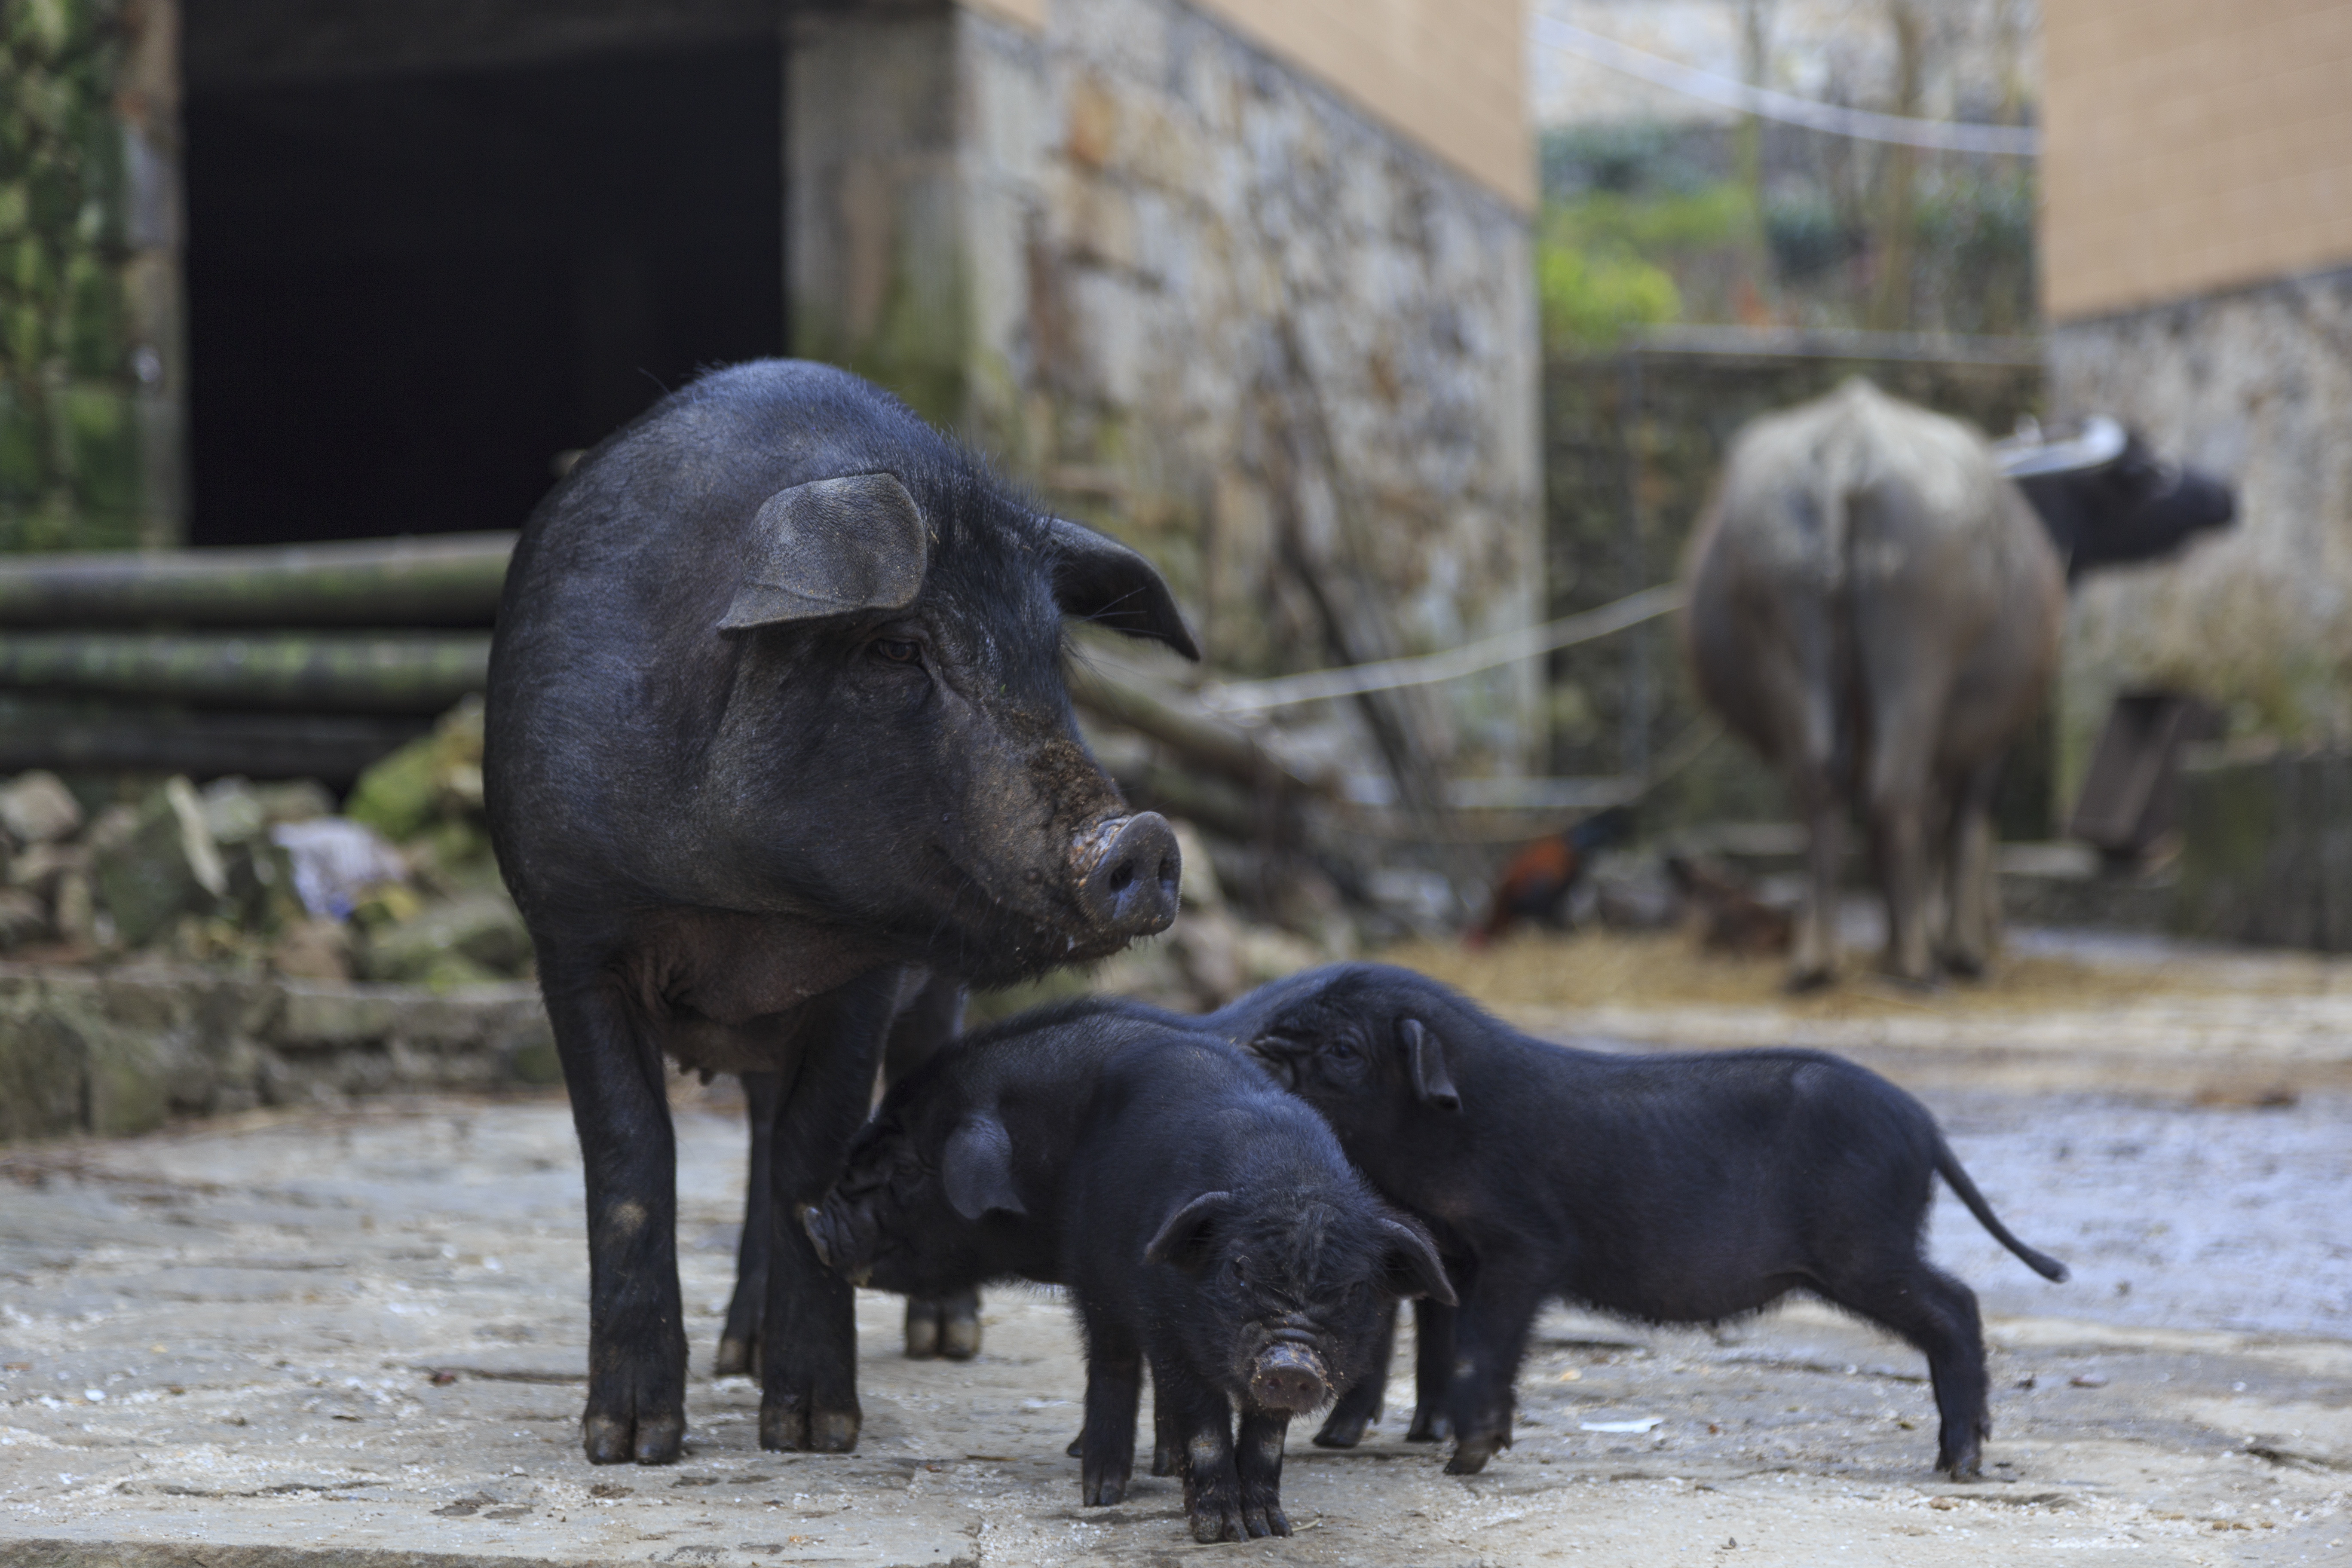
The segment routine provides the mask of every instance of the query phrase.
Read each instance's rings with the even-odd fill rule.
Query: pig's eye
[[[1342,1064],[1351,1064],[1358,1058],[1358,1053],[1353,1046],[1344,1040],[1334,1039],[1326,1047],[1326,1054],[1332,1061]]]
[[[870,646],[876,657],[887,662],[901,665],[915,665],[920,662],[921,646],[913,640],[881,638],[874,641]]]

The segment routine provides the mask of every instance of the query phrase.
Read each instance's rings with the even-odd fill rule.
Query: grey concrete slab
[[[490,1563],[1162,1563],[1200,1554],[1310,1563],[1999,1563],[2343,1561],[2352,1532],[2352,1347],[2323,1309],[2345,1252],[2347,1105],[2312,1099],[2282,1112],[1985,1096],[1943,1103],[1964,1156],[2022,1235],[2089,1265],[2079,1286],[2046,1286],[1939,1205],[1935,1247],[1990,1302],[1997,1424],[1987,1483],[1959,1488],[1932,1479],[1933,1405],[1914,1352],[1828,1310],[1807,1305],[1710,1333],[1550,1313],[1525,1373],[1517,1444],[1477,1479],[1444,1477],[1439,1452],[1402,1441],[1399,1412],[1349,1454],[1292,1441],[1285,1498],[1300,1532],[1290,1541],[1199,1548],[1184,1534],[1177,1484],[1143,1477],[1120,1508],[1076,1507],[1080,1361],[1066,1308],[1040,1289],[992,1292],[983,1356],[963,1366],[901,1358],[894,1298],[858,1296],[865,1437],[854,1456],[770,1455],[756,1446],[757,1388],[706,1373],[730,1283],[743,1150],[732,1114],[680,1109],[682,1258],[694,1358],[687,1458],[674,1468],[589,1467],[578,1447],[586,1291],[576,1153],[561,1101],[417,1100],[12,1154],[0,1182],[0,1564],[7,1568],[455,1568]]]

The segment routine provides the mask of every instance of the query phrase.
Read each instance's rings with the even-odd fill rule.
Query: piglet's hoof
[[[940,1353],[941,1328],[940,1304],[932,1300],[910,1298],[907,1301],[904,1321],[904,1354],[910,1359],[933,1359]]]
[[[685,1423],[682,1415],[631,1418],[592,1413],[583,1417],[583,1446],[587,1458],[593,1464],[635,1463],[652,1465],[675,1462],[681,1455]]]
[[[1328,1448],[1347,1449],[1359,1446],[1367,1425],[1363,1419],[1353,1415],[1334,1415],[1311,1439],[1316,1446]]]
[[[942,1304],[940,1328],[939,1352],[944,1358],[954,1361],[968,1361],[978,1354],[982,1344],[982,1334],[976,1303],[967,1300],[951,1300]]]
[[[1496,1451],[1506,1445],[1498,1436],[1484,1436],[1459,1442],[1444,1468],[1447,1474],[1468,1475],[1479,1473]]]
[[[855,1406],[846,1410],[814,1409],[801,1404],[779,1405],[762,1404],[760,1421],[760,1443],[764,1449],[781,1451],[849,1452],[855,1448],[860,1431],[861,1414]]]

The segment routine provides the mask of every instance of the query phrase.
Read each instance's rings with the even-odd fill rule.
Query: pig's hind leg
[[[1926,1353],[1939,1415],[1939,1437],[1936,1468],[1957,1479],[1972,1479],[1981,1474],[1981,1444],[1990,1434],[1986,1360],[1978,1301],[1969,1288],[1915,1256],[1864,1279],[1842,1280],[1822,1291],[1826,1299],[1893,1331]]]
[[[757,1373],[760,1322],[764,1310],[771,1237],[772,1168],[775,1115],[782,1091],[782,1079],[775,1073],[747,1072],[740,1075],[745,1095],[751,1139],[745,1218],[739,1246],[738,1276],[713,1366],[714,1376]]]
[[[862,1422],[856,1384],[856,1352],[853,1287],[822,1264],[796,1215],[801,1206],[818,1203],[840,1173],[850,1139],[865,1115],[897,984],[896,973],[886,968],[825,994],[796,1047],[802,1057],[777,1109],[772,1157],[770,1258],[760,1344],[762,1392],[758,1440],[767,1450],[845,1452],[855,1447]]]
[[[591,1271],[589,1390],[583,1419],[583,1446],[591,1463],[662,1464],[679,1458],[684,1432],[686,1353],[676,1252],[675,1144],[658,1048],[644,1022],[611,987],[550,983],[547,1001],[583,1157]]]
[[[1086,1325],[1087,1371],[1084,1424],[1076,1445],[1081,1461],[1082,1506],[1108,1506],[1122,1501],[1132,1473],[1141,1372],[1141,1353],[1129,1334],[1089,1321]]]
[[[1515,1403],[1513,1388],[1532,1322],[1545,1292],[1539,1282],[1490,1268],[1483,1271],[1455,1313],[1454,1342],[1454,1363],[1446,1402],[1456,1442],[1445,1469],[1449,1474],[1466,1475],[1478,1473],[1497,1450],[1510,1446]]]
[[[1381,1409],[1397,1328],[1399,1306],[1391,1304],[1371,1356],[1362,1376],[1343,1394],[1312,1441],[1318,1447],[1345,1449],[1358,1446],[1366,1428],[1377,1422]]]

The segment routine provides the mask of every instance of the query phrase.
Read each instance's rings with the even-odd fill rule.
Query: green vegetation
[[[124,229],[125,134],[112,110],[122,54],[120,0],[0,0],[0,550],[128,545],[137,542],[142,485],[125,278],[130,250]]]

